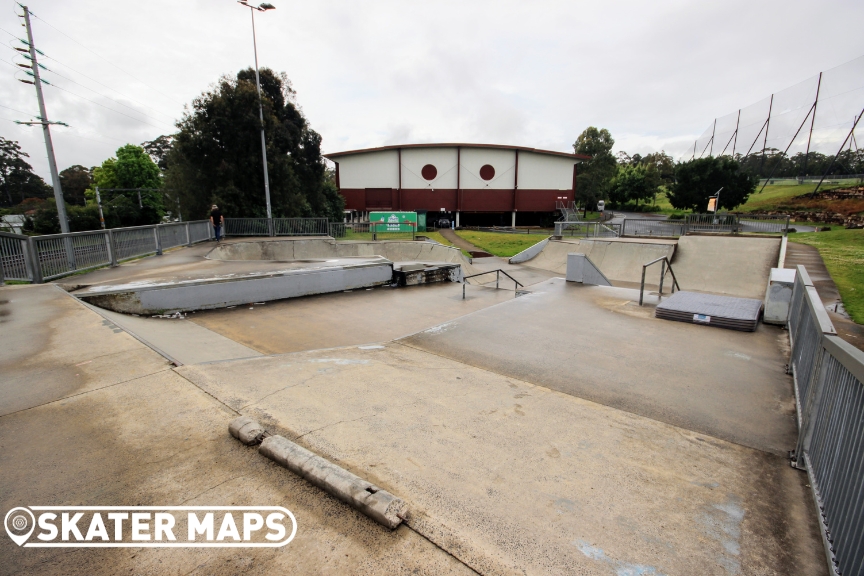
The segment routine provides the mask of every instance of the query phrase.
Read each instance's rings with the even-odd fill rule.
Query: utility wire
[[[32,12],[30,12],[31,16],[35,17],[56,31],[90,52],[109,64],[158,93],[170,100],[178,104],[182,105],[182,103],[175,100],[137,77],[126,71],[88,47],[73,38],[61,30],[52,25]]]
[[[130,110],[136,113],[151,119],[166,126],[172,126],[164,122],[147,114],[145,114],[131,107],[105,95],[74,80],[49,69],[47,71],[82,87],[96,94]]]
[[[174,119],[173,115],[162,112],[143,103],[111,87],[106,85],[95,79],[81,72],[76,70],[64,63],[50,56],[46,56],[45,58],[49,59],[82,76],[132,101],[146,108],[164,116]],[[60,75],[55,71],[51,71],[54,73]]]
[[[155,128],[159,129],[159,127],[149,123],[143,120],[113,109],[102,104],[80,95],[70,91],[55,84],[50,84],[49,86],[60,90],[104,108],[111,111],[142,123]]]

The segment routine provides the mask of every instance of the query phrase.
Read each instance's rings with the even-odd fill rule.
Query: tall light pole
[[[255,63],[256,84],[259,100],[259,117],[261,125],[261,138],[262,156],[265,190],[266,204],[268,223],[268,228],[272,226],[272,217],[267,159],[264,127],[263,110],[257,54],[257,42],[255,33],[254,12],[257,11],[263,12],[276,7],[269,3],[263,3],[258,6],[251,5],[245,0],[238,0],[238,3],[249,8],[252,18],[253,44]]]

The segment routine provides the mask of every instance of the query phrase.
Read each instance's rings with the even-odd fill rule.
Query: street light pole
[[[254,13],[256,10],[261,12],[275,8],[272,4],[264,3],[256,7],[247,3],[245,0],[237,0],[241,5],[249,7],[252,20],[253,40],[253,45],[255,64],[256,85],[259,101],[259,113],[263,168],[267,216],[268,220],[268,228],[272,227],[272,215],[270,195],[269,177],[268,172],[263,112],[263,104],[261,92],[259,71],[257,53],[257,42],[255,30]],[[270,228],[270,235],[272,235],[273,231]]]

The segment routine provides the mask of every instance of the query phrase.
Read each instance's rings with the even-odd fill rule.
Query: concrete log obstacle
[[[404,501],[384,490],[279,435],[270,435],[254,420],[241,416],[230,423],[229,428],[231,435],[246,445],[260,444],[258,452],[293,472],[381,524],[391,529],[398,527],[407,511]]]

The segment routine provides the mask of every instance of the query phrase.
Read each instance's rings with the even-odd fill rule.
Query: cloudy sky
[[[260,65],[287,72],[298,93],[298,101],[329,152],[389,144],[441,141],[513,144],[567,152],[582,129],[592,125],[610,129],[619,151],[646,153],[663,149],[681,155],[716,117],[757,101],[778,90],[864,54],[860,24],[864,19],[864,1],[794,0],[655,1],[389,1],[272,0],[278,9],[256,16]],[[72,126],[52,129],[59,169],[75,164],[96,166],[126,142],[139,143],[170,132],[186,105],[222,74],[232,74],[253,63],[250,11],[231,0],[114,0],[31,0],[36,45],[49,57],[42,62],[53,71],[43,75],[55,87],[45,87],[49,118]],[[0,0],[0,135],[20,142],[37,172],[48,180],[47,162],[40,129],[16,126],[11,120],[28,120],[38,111],[33,86],[17,82],[15,37],[24,37],[14,1]]]

